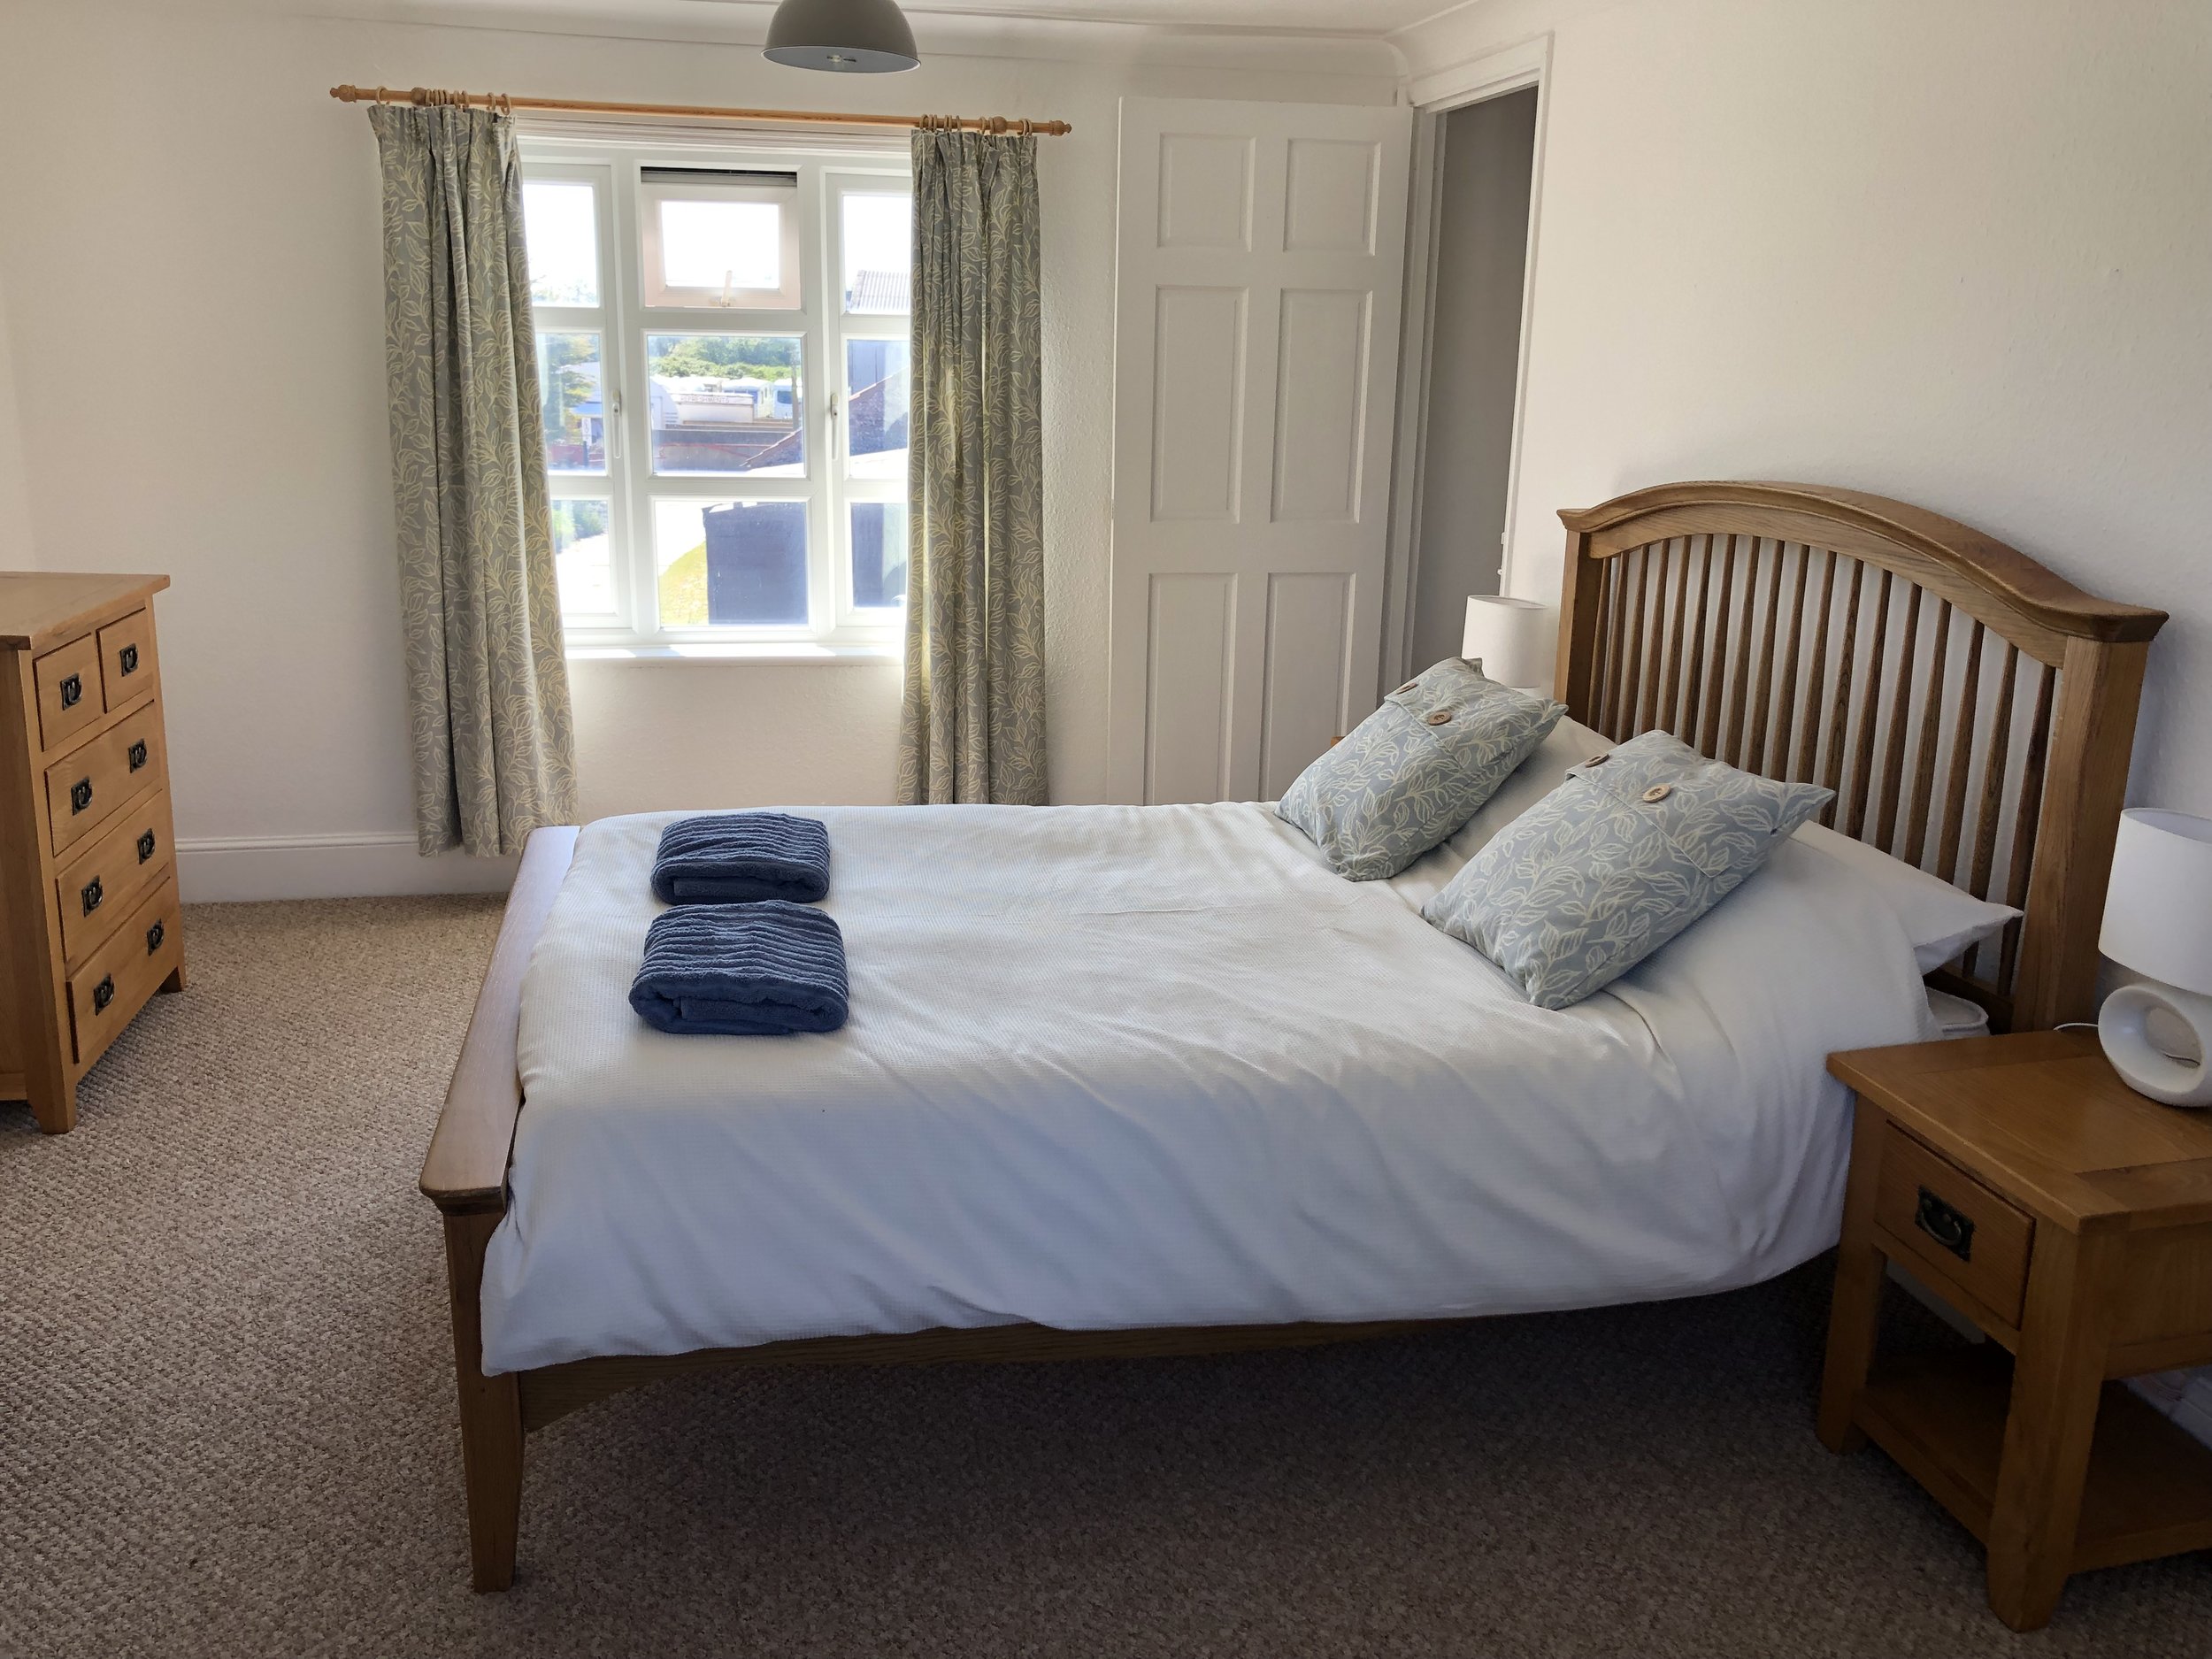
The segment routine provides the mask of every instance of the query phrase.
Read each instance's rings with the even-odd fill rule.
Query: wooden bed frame
[[[1959,524],[1882,497],[1798,484],[1688,483],[1656,487],[1561,516],[1569,531],[1556,691],[1575,718],[1618,738],[1663,726],[1709,754],[1779,779],[1817,780],[1838,791],[1831,825],[2025,913],[2001,941],[1931,979],[1988,1008],[1996,1029],[2039,1029],[2093,1011],[2101,905],[2124,791],[2146,653],[2164,613],[2095,600],[2022,555]],[[516,1042],[525,968],[572,857],[578,831],[563,826],[531,837],[419,1182],[443,1217],[475,1588],[504,1589],[513,1579],[526,1434],[597,1398],[680,1372],[711,1368],[810,1364],[1002,1361],[1173,1355],[1317,1344],[1413,1329],[1418,1321],[1086,1332],[1025,1325],[794,1340],[662,1357],[606,1356],[491,1377],[481,1372],[480,1283],[486,1246],[505,1212],[507,1169],[522,1102]]]

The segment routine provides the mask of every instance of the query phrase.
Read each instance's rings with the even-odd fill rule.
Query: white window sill
[[[863,644],[818,644],[791,642],[698,642],[639,645],[580,643],[570,646],[565,654],[570,662],[618,661],[644,663],[710,662],[777,665],[898,663],[902,657],[903,643],[895,641]]]

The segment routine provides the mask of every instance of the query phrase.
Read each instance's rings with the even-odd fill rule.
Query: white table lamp
[[[2174,1106],[2212,1106],[2212,1069],[2205,1062],[2212,1048],[2212,819],[2167,810],[2133,809],[2122,814],[2100,942],[2103,956],[2159,983],[2126,985],[2114,991],[2102,1004],[2097,1025],[2105,1054],[2123,1079],[2139,1093]],[[2194,1060],[2178,1059],[2154,1040],[2147,1023],[2162,1015],[2190,1033],[2197,1049]]]
[[[1517,688],[1545,690],[1553,641],[1550,608],[1537,602],[1498,595],[1477,595],[1468,598],[1462,657],[1481,664],[1484,675],[1496,683]]]

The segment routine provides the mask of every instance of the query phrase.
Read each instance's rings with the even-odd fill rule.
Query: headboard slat
[[[1780,611],[1781,584],[1786,557],[1786,545],[1776,541],[1767,565],[1769,577],[1764,609],[1765,614],[1759,652],[1758,667],[1747,751],[1740,764],[1755,772],[1763,772],[1766,763],[1766,746],[1772,698],[1778,621]]]
[[[1882,772],[1880,817],[1874,843],[1887,851],[1894,851],[1903,779],[1903,771],[1917,652],[1919,619],[1923,590],[1917,584],[1909,584],[1906,602],[1903,636],[1890,699],[1890,725]]]
[[[1814,549],[1800,545],[1794,565],[1791,623],[1786,639],[1779,692],[1779,713],[1773,741],[1772,769],[1784,779],[1793,780],[1801,774],[1792,765],[1791,743],[1799,695],[1799,671],[1802,641],[1807,581]]]
[[[1562,516],[1571,534],[1557,693],[1575,717],[1618,738],[1661,726],[1732,764],[1826,786],[1838,795],[1826,815],[1846,832],[1987,897],[2001,868],[2004,899],[2026,911],[2024,924],[1932,979],[1983,1003],[1999,1027],[2036,1028],[2084,1014],[2094,1002],[2096,926],[2121,803],[2147,648],[2163,613],[2095,599],[2001,542],[1920,509],[1855,492],[1785,483],[1694,483],[1656,487]]]
[[[1880,718],[1884,666],[1893,573],[1884,568],[1878,584],[1870,652],[1861,695],[1857,737],[1853,765],[1847,833],[1855,840],[1863,837],[1872,780],[1876,736]]]
[[[1620,648],[1624,610],[1621,601],[1620,559],[1609,561],[1603,575],[1603,636],[1607,643],[1598,665],[1598,703],[1603,718],[1609,727],[1617,718],[1618,689],[1623,668]]]
[[[1675,716],[1672,729],[1694,743],[1705,683],[1705,653],[1709,616],[1712,571],[1714,559],[1713,535],[1708,534],[1701,559],[1698,560],[1694,617],[1688,642],[1689,656],[1684,690],[1684,702]]]
[[[1945,796],[1941,831],[1935,869],[1945,879],[1958,883],[1958,862],[1970,770],[1975,742],[1978,690],[1982,676],[1981,654],[1985,628],[1978,620],[1970,623],[1965,667],[1953,737],[1950,773]]]
[[[1717,603],[1713,625],[1711,668],[1709,681],[1700,684],[1701,704],[1697,716],[1701,734],[1696,744],[1703,753],[1717,754],[1726,698],[1728,636],[1737,562],[1736,537],[1725,536],[1721,565]],[[1708,588],[1711,586],[1711,571],[1708,569]]]
[[[1815,779],[1819,741],[1822,684],[1831,661],[1828,648],[1834,591],[1840,557],[1824,548],[1824,563],[1816,620],[1812,653],[1806,685],[1806,703],[1797,757],[1787,775],[1789,780],[1810,782]]]
[[[1678,701],[1685,648],[1686,607],[1692,549],[1690,537],[1682,537],[1681,557],[1675,565],[1676,585],[1669,637],[1668,672],[1660,706],[1655,712],[1654,724],[1673,730],[1680,726]]]
[[[2020,652],[2016,645],[2007,642],[1991,726],[1990,741],[1984,763],[1983,786],[1969,887],[1977,896],[1989,898],[1994,856],[2005,805],[2004,787],[2013,742],[2013,713]]]
[[[1731,765],[1740,764],[1750,689],[1751,664],[1750,658],[1756,601],[1756,588],[1763,544],[1759,538],[1752,538],[1744,565],[1742,602],[1738,618],[1736,644],[1731,656],[1725,689],[1724,735],[1721,754]]]
[[[2030,725],[2016,818],[2015,836],[2004,902],[2016,909],[2025,908],[2040,816],[2031,808],[2041,800],[2056,672],[2047,664],[2037,664],[2038,687]],[[2004,936],[1999,977],[2001,983],[2014,982],[2021,927],[2016,923],[2008,926]]]
[[[1948,601],[1939,598],[1915,774],[1911,803],[1907,814],[1907,845],[1902,856],[1905,862],[1918,867],[1924,853],[1945,703],[1947,657],[1954,612]]]
[[[1627,602],[1628,627],[1623,695],[1616,700],[1614,729],[1640,729],[1639,712],[1642,699],[1646,590],[1650,545],[1644,543],[1623,557],[1621,562],[1629,595]]]
[[[1828,697],[1828,729],[1821,749],[1825,757],[1821,782],[1836,795],[1823,810],[1821,822],[1834,825],[1843,782],[1844,748],[1855,660],[1860,597],[1864,586],[1865,566],[1862,562],[1852,561],[1841,639],[1835,659],[1836,675],[1832,691]]]

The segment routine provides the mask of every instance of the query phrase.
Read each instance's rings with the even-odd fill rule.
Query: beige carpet
[[[503,1598],[469,1594],[435,1217],[412,1184],[496,917],[481,900],[204,907],[188,915],[191,992],[158,1001],[87,1083],[78,1132],[45,1141],[19,1104],[0,1110],[0,1655],[2204,1655],[2212,1648],[2212,1558],[2194,1556],[2078,1578],[2044,1637],[2016,1639],[1985,1611],[1978,1548],[1878,1453],[1832,1459],[1809,1432],[1825,1264],[1758,1290],[1689,1303],[1506,1321],[1365,1347],[1225,1360],[697,1378],[594,1406],[532,1440],[519,1585]]]

